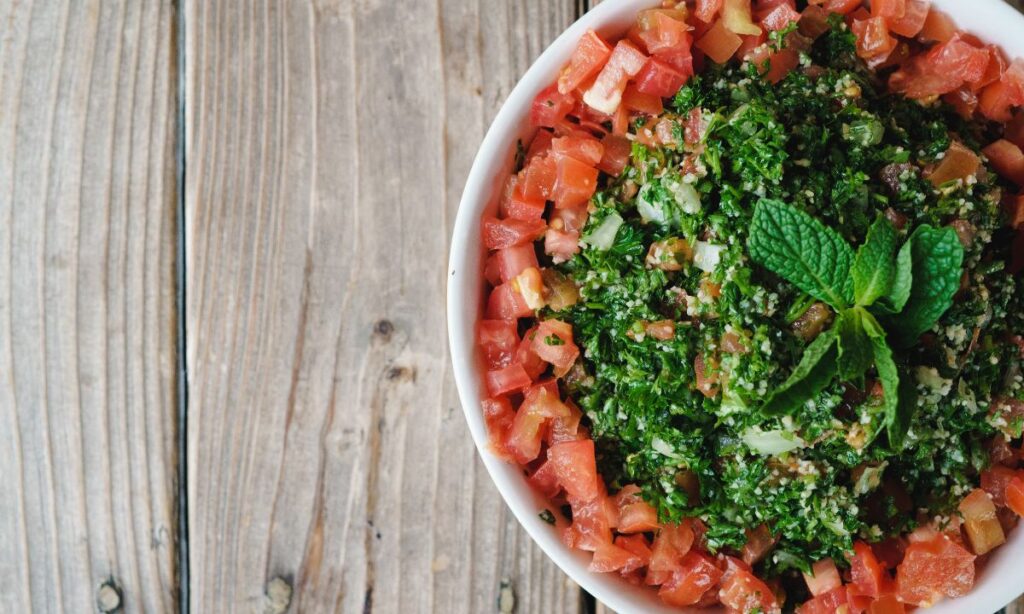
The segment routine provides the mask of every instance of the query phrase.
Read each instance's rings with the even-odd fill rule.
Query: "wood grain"
[[[175,153],[176,57],[174,9],[169,2],[100,1],[66,2],[0,2],[0,294],[0,473],[5,479],[0,505],[0,612],[87,612],[119,603],[128,612],[168,612],[176,608],[176,328],[175,255],[179,232]]]
[[[192,597],[193,611],[493,612],[503,578],[509,580],[520,612],[574,612],[580,609],[581,593],[537,550],[507,512],[478,461],[460,413],[449,373],[443,303],[448,237],[462,183],[485,127],[528,63],[574,17],[572,2],[475,3],[451,0],[440,4],[326,1],[278,3],[189,2],[186,6],[188,180],[186,185],[188,366],[191,375],[188,447]]]

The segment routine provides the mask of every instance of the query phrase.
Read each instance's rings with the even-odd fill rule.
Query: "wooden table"
[[[374,0],[205,1],[195,0],[0,0],[0,473],[7,483],[0,501],[0,612],[174,612],[493,612],[514,602],[518,613],[579,612],[600,608],[548,561],[509,515],[477,458],[458,406],[447,355],[443,302],[448,238],[464,179],[485,129],[517,79],[543,48],[589,4],[584,0],[393,2]]]

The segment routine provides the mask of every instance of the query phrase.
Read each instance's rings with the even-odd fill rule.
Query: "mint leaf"
[[[890,288],[886,295],[880,297],[873,307],[880,313],[896,314],[903,310],[909,298],[913,281],[912,270],[912,256],[911,243],[909,239],[900,250],[897,256],[895,274]]]
[[[912,264],[912,283],[909,297],[905,306],[899,315],[894,318],[890,327],[894,334],[894,340],[900,347],[907,347],[915,343],[922,333],[930,329],[949,308],[958,289],[962,273],[964,250],[955,231],[951,227],[937,229],[929,225],[919,226],[909,239],[910,253]]]
[[[805,350],[800,362],[785,382],[769,396],[761,409],[762,413],[767,416],[776,416],[792,413],[802,408],[805,403],[819,394],[833,380],[838,368],[837,361],[838,351],[836,345],[839,330],[836,325],[820,334]]]
[[[854,382],[859,382],[870,367],[873,361],[873,350],[872,343],[865,332],[861,314],[872,317],[859,307],[842,312],[836,325],[838,329],[838,374],[843,381]]]
[[[890,291],[897,272],[895,257],[898,236],[896,229],[890,221],[883,216],[879,216],[869,230],[865,242],[858,250],[851,271],[856,303],[861,306],[869,306]]]
[[[894,360],[892,351],[888,344],[885,331],[873,316],[865,312],[862,318],[862,322],[865,331],[872,344],[874,361],[883,390],[883,413],[890,442],[894,446],[894,435],[898,433],[900,426],[896,424],[899,420],[898,412],[900,379],[898,370]],[[898,439],[902,447],[902,438],[906,433],[905,429]]]
[[[839,234],[808,214],[777,200],[763,199],[755,207],[748,243],[748,250],[754,260],[809,294],[839,310],[846,308],[853,300],[853,283],[849,274],[854,258],[853,250]]]

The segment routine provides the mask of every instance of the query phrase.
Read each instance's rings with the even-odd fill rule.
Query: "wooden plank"
[[[322,1],[262,4],[193,1],[186,4],[187,254],[187,360],[190,373],[189,468],[192,604],[194,611],[318,611],[485,612],[495,610],[502,579],[509,579],[521,611],[577,612],[581,594],[533,545],[510,517],[479,463],[460,414],[449,371],[443,305],[448,238],[461,187],[484,129],[527,64],[572,19],[572,2],[402,3]]]
[[[5,612],[86,612],[119,604],[128,612],[168,612],[177,608],[175,494],[177,397],[175,272],[178,234],[175,119],[177,95],[175,20],[171,2],[24,2],[1,0],[0,11],[4,35],[0,39],[0,439],[0,473],[6,481],[0,501],[0,609]]]

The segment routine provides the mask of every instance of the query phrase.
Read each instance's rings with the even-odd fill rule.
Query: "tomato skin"
[[[1020,472],[1022,473],[1016,477],[1006,486],[1005,499],[1009,508],[1018,515],[1024,517],[1024,472]]]
[[[1004,139],[1000,139],[985,147],[982,151],[988,158],[993,169],[1001,176],[1020,186],[1024,185],[1024,153],[1016,144]]]
[[[534,312],[526,303],[521,294],[512,288],[511,282],[501,284],[493,289],[488,299],[486,311],[486,317],[490,319],[507,320],[514,320],[518,318],[533,316]]]
[[[540,92],[532,103],[530,116],[532,124],[539,127],[556,127],[575,106],[575,98],[567,93],[560,93],[557,85],[551,85]]]
[[[847,605],[847,592],[845,588],[841,586],[814,598],[806,602],[796,610],[797,614],[834,614],[842,606]]]
[[[489,369],[497,369],[506,367],[512,362],[517,348],[520,341],[516,329],[516,320],[480,320],[477,330],[477,342],[483,351],[486,363]]]
[[[569,93],[598,73],[608,60],[612,52],[612,48],[593,30],[588,30],[581,38],[570,60],[569,64],[558,79],[557,90],[563,94]]]
[[[682,607],[693,605],[701,601],[705,594],[716,586],[721,578],[723,573],[710,558],[695,551],[689,551],[681,560],[678,568],[673,570],[671,576],[661,587],[658,593],[663,602],[671,606]]]
[[[639,92],[665,98],[672,97],[687,81],[692,74],[692,66],[688,72],[680,70],[674,66],[657,58],[651,58],[640,71],[635,80],[636,88]]]
[[[604,154],[598,165],[598,169],[612,176],[616,176],[620,175],[628,163],[631,153],[632,144],[627,138],[618,135],[608,134],[601,140],[604,147]]]
[[[939,534],[930,540],[912,543],[908,548],[904,559],[897,571],[897,593],[900,600],[907,604],[928,607],[943,597],[957,597],[966,594],[973,587],[975,574],[975,556],[943,534]]]
[[[851,568],[852,584],[856,587],[860,594],[874,598],[880,596],[882,592],[884,579],[887,579],[887,575],[875,556],[870,546],[863,542],[854,542],[854,555],[851,560]]]
[[[533,382],[520,364],[516,363],[502,368],[488,371],[486,377],[487,389],[489,394],[495,397],[512,392],[521,390]]]
[[[722,20],[718,20],[694,45],[706,54],[714,63],[724,64],[733,56],[743,43],[742,38],[725,27]]]

